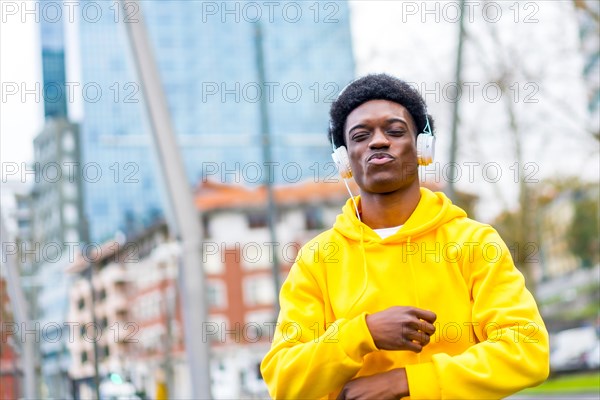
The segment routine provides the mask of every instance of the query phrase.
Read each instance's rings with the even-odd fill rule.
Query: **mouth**
[[[387,153],[379,152],[373,154],[368,157],[367,162],[369,164],[381,165],[392,161],[396,158]]]

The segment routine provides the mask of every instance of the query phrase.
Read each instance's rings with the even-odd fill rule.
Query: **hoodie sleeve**
[[[461,354],[453,356],[443,353],[433,354],[431,362],[406,366],[411,399],[478,399],[503,398],[524,388],[534,386],[544,381],[549,374],[549,343],[548,334],[531,293],[526,289],[523,276],[515,267],[507,247],[495,230],[487,226],[473,238],[478,244],[477,249],[490,251],[474,251],[473,261],[464,260],[468,279],[472,302],[472,325],[478,342]],[[493,246],[497,251],[490,250]]]
[[[377,349],[366,324],[366,312],[351,319],[339,319],[326,327],[325,304],[320,286],[299,259],[293,266],[280,292],[280,302],[281,308],[271,348],[261,363],[261,372],[273,399],[314,399],[326,396],[332,392],[339,391],[362,367],[364,355]]]

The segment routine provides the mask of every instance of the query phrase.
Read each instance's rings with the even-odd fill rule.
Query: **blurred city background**
[[[355,77],[372,72],[387,72],[410,82],[424,97],[437,125],[436,162],[420,171],[423,186],[445,192],[472,217],[497,227],[535,296],[551,336],[551,377],[546,384],[518,395],[524,398],[543,398],[553,395],[598,397],[600,390],[600,236],[599,232],[600,126],[600,1],[494,1],[391,2],[365,1],[1,1],[1,211],[2,233],[0,292],[0,399],[189,398],[210,392],[215,399],[269,398],[258,366],[270,343],[277,312],[276,293],[302,244],[331,225],[348,195],[332,163],[327,136],[329,106],[339,91]],[[210,379],[203,388],[195,377]]]

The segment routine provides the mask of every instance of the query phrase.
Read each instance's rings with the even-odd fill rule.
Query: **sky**
[[[456,185],[460,189],[478,194],[482,199],[480,213],[484,219],[489,219],[503,209],[515,207],[519,179],[528,177],[535,181],[550,177],[571,176],[598,182],[599,146],[584,130],[588,116],[585,110],[585,84],[581,78],[583,60],[580,54],[576,21],[567,2],[540,1],[503,4],[502,15],[496,14],[498,1],[485,8],[478,2],[472,2],[473,20],[466,23],[467,38],[465,42],[463,80],[471,85],[473,97],[461,102],[461,119],[459,163],[463,177]],[[443,88],[453,81],[458,27],[455,2],[438,2],[423,6],[424,2],[352,1],[351,5],[352,17],[352,36],[358,76],[370,72],[388,72],[420,85],[422,90],[433,90],[426,98],[430,112],[436,119],[438,140],[436,154],[439,163],[431,167],[429,175],[437,179],[445,175],[444,163],[448,161],[452,104]],[[4,9],[0,29],[0,77],[3,87],[0,105],[0,156],[3,177],[7,164],[33,161],[32,139],[43,127],[42,103],[29,94],[25,101],[18,95],[9,95],[5,89],[14,84],[32,88],[41,78],[38,25],[30,15],[23,22],[16,18],[7,18]],[[515,143],[508,127],[505,100],[491,101],[494,96],[494,81],[503,62],[507,62],[518,70],[510,80],[513,108],[519,124],[522,141],[521,172],[515,170]],[[66,80],[77,81],[79,74],[75,42],[70,42],[67,49],[68,67]],[[79,120],[82,116],[81,103],[70,104],[70,115]],[[499,38],[493,42],[490,26]],[[72,41],[77,35],[66,34]],[[497,165],[502,177],[497,179]],[[74,24],[66,28],[77,30]]]
[[[27,101],[22,101],[19,95],[8,95],[5,90],[13,85],[22,86],[33,88],[36,82],[41,82],[41,73],[39,47],[39,27],[32,18],[23,23],[18,18],[5,18],[4,9],[0,23],[0,80],[2,84],[2,99],[0,99],[0,157],[2,164],[9,162],[25,162],[33,159],[33,138],[43,125],[43,108],[41,102],[30,95]]]

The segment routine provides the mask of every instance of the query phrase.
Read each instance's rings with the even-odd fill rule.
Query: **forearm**
[[[264,359],[261,368],[266,383],[273,398],[319,398],[333,392],[337,391],[359,371],[363,364],[363,357],[370,352],[377,350],[368,331],[363,314],[349,320],[339,320],[329,326],[322,336],[316,337],[306,336],[299,341],[293,342],[284,339],[282,332],[276,332],[276,339],[274,345]]]
[[[404,368],[399,368],[384,372],[359,378],[352,380],[345,385],[337,398],[339,400],[344,400],[348,399],[357,400],[368,400],[372,399],[389,400],[396,400],[408,396],[409,394],[406,372]]]
[[[548,359],[547,336],[542,325],[540,334],[531,337],[519,336],[517,327],[506,328],[496,332],[485,341],[474,345],[461,354],[453,356],[443,353],[433,355],[431,362],[406,366],[411,399],[474,399],[494,399],[506,397],[524,388],[537,385],[546,379],[548,372]]]

